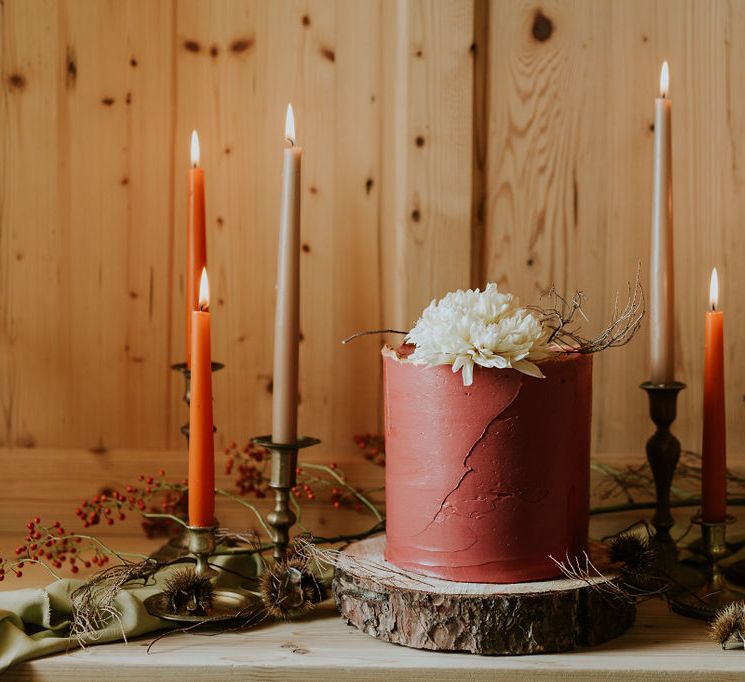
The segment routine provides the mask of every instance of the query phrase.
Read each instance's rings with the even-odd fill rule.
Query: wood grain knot
[[[216,58],[217,57],[219,53],[219,49],[217,45],[213,44],[210,48],[210,54],[212,58]]]
[[[421,219],[421,214],[420,210],[415,208],[411,213],[411,217],[414,222],[419,222]]]
[[[335,53],[333,49],[326,47],[321,47],[320,54],[326,59],[331,62],[335,62]]]
[[[7,78],[7,82],[11,90],[18,91],[22,91],[27,87],[27,82],[26,78],[23,74],[19,73],[11,73]]]
[[[550,39],[553,31],[553,25],[551,20],[539,9],[535,12],[532,28],[532,34],[534,39],[539,42],[544,42]]]
[[[132,57],[129,62],[131,67],[135,69],[138,65],[138,60],[134,57]]]
[[[366,180],[365,187],[365,191],[368,196],[369,196],[374,186],[374,181],[371,177]]]
[[[311,20],[308,14],[302,16],[302,25],[306,27],[310,26],[311,24]]]
[[[420,135],[415,138],[415,143],[417,147],[423,147],[425,143],[425,138]]]
[[[188,51],[196,53],[200,52],[201,48],[200,44],[196,41],[192,40],[186,40],[183,44],[184,49]]]
[[[105,97],[101,99],[101,103],[106,106],[112,106],[115,102],[115,98],[111,97]]]
[[[311,248],[309,244],[307,243],[303,243],[301,248],[303,252],[308,253],[311,251]]]
[[[255,38],[251,36],[252,37],[244,37],[236,39],[230,43],[230,50],[235,53],[241,53],[246,51],[253,47],[255,43]]]
[[[76,83],[78,69],[74,51],[71,47],[68,47],[66,61],[66,89],[73,89]]]

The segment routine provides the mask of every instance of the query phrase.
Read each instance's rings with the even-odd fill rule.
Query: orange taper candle
[[[191,141],[191,167],[189,172],[188,185],[187,260],[185,278],[186,334],[186,361],[187,367],[191,367],[192,337],[192,313],[198,306],[199,283],[202,272],[206,265],[206,243],[204,174],[203,169],[199,166],[200,156],[200,146],[197,132],[193,130]]]
[[[190,526],[209,527],[214,525],[214,479],[215,475],[213,425],[210,318],[209,307],[209,290],[206,267],[202,271],[199,292],[198,310],[191,312],[192,328],[191,381],[189,437],[188,508]]]
[[[726,518],[726,434],[723,335],[723,312],[717,309],[718,301],[718,280],[716,268],[712,271],[710,285],[710,310],[705,313],[705,346],[702,469],[702,520],[707,523],[717,523],[724,522]]]

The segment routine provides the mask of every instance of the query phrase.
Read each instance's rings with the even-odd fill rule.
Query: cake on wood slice
[[[385,536],[379,536],[350,545],[337,563],[333,583],[334,600],[343,618],[366,634],[393,643],[421,649],[507,655],[559,652],[602,643],[624,633],[634,622],[635,606],[619,588],[619,578],[611,569],[603,570],[605,576],[597,575],[584,579],[558,579],[540,582],[505,584],[460,583],[422,576],[396,567],[383,559]],[[598,557],[598,568],[604,564]]]
[[[545,377],[540,379],[511,369],[474,367],[472,384],[464,385],[461,375],[447,365],[425,367],[408,360],[413,347],[383,348],[386,456],[387,560],[401,568],[452,581],[506,583],[551,578],[560,575],[550,557],[581,556],[586,546],[589,526],[590,440],[592,393],[592,355],[563,353],[539,363]]]

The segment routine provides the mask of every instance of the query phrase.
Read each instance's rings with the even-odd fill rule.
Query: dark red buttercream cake
[[[590,436],[592,393],[592,355],[562,354],[539,363],[545,379],[531,377],[515,370],[475,367],[472,386],[464,386],[460,373],[453,373],[450,365],[424,367],[405,359],[412,347],[402,346],[398,351],[383,349],[385,408],[387,535],[386,559],[399,567],[443,579],[466,582],[511,583],[551,578],[560,574],[553,560],[582,555],[587,543],[589,514]]]

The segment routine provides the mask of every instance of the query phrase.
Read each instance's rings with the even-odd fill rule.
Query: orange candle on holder
[[[191,165],[188,182],[187,261],[185,279],[186,331],[186,365],[191,368],[192,336],[192,312],[198,308],[199,285],[202,272],[206,265],[205,193],[204,188],[204,170],[199,166],[200,156],[200,146],[197,132],[193,130],[191,141]]]
[[[191,382],[189,438],[188,501],[189,525],[197,527],[210,527],[214,525],[214,507],[215,503],[214,486],[215,471],[214,454],[210,325],[209,300],[209,289],[206,268],[203,268],[200,280],[198,309],[191,312],[192,326]]]
[[[704,378],[703,434],[702,453],[702,520],[707,523],[717,523],[724,522],[726,518],[726,435],[723,334],[723,312],[717,309],[718,303],[718,278],[716,268],[712,271],[710,283],[710,308],[705,317],[705,355]]]

